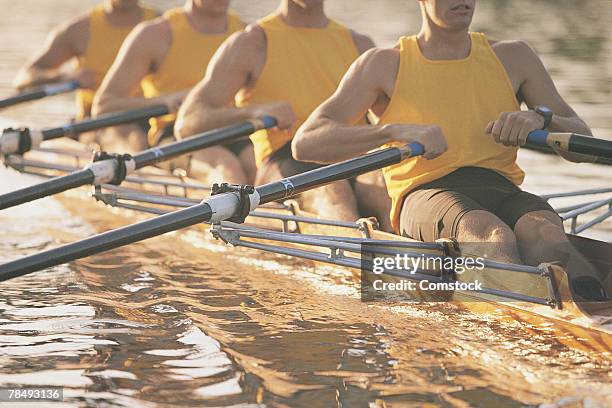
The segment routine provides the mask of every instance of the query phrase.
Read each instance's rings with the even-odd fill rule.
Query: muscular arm
[[[158,19],[151,22],[141,23],[130,33],[124,42],[113,64],[107,73],[94,99],[92,112],[95,116],[105,113],[140,108],[167,103],[167,96],[146,99],[139,95],[134,95],[139,86],[142,79],[151,72],[156,64],[163,59],[169,47],[169,30],[164,20]]]
[[[74,21],[62,26],[56,28],[48,35],[43,48],[33,59],[20,69],[14,81],[14,87],[20,90],[49,83],[61,82],[76,79],[76,75],[62,72],[59,69],[63,64],[71,59],[80,55],[81,50],[80,43],[86,44],[89,33],[89,25],[87,15]]]
[[[383,111],[394,89],[399,65],[399,51],[395,49],[373,49],[368,51],[355,61],[346,74],[336,92],[315,111],[298,131],[292,142],[292,154],[298,160],[326,163],[330,163],[352,158],[391,142],[407,143],[418,142],[425,147],[425,159],[433,159],[448,149],[440,127],[433,125],[394,124],[376,125],[355,125],[370,109],[379,113]]]
[[[252,74],[254,65],[265,57],[265,35],[261,28],[254,26],[231,36],[222,44],[213,57],[208,67],[204,79],[193,88],[186,98],[179,111],[175,127],[175,133],[180,137],[187,137],[194,134],[258,116],[257,106],[235,107],[234,100],[237,93],[248,85],[249,81],[253,81]]]
[[[550,108],[554,113],[553,120],[548,129],[552,132],[573,132],[591,136],[591,131],[588,126],[567,103],[559,93],[553,81],[542,62],[533,49],[526,43],[518,41],[495,44],[496,51],[511,74],[520,76],[520,92],[526,105],[531,109],[540,105]],[[575,161],[584,161],[587,156],[556,150],[559,154],[568,160]]]

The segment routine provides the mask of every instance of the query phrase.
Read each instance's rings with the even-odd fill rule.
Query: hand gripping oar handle
[[[22,258],[0,266],[0,281],[5,281],[12,278],[116,248],[200,223],[205,222],[219,222],[240,214],[243,204],[242,200],[247,200],[252,211],[259,205],[280,199],[287,198],[300,193],[326,184],[362,174],[398,163],[412,155],[423,154],[423,147],[416,142],[408,146],[399,148],[389,148],[339,163],[323,167],[304,173],[257,187],[246,197],[237,192],[229,192],[213,196],[194,206],[90,237],[79,241]]]
[[[276,120],[271,117],[262,117],[264,118],[244,122],[234,125],[200,134],[184,140],[146,150],[133,156],[125,155],[102,155],[103,160],[97,161],[88,167],[65,176],[56,177],[45,182],[19,190],[0,195],[0,210],[4,209],[89,184],[103,184],[107,183],[120,184],[126,176],[137,169],[198,150],[233,141],[247,136],[258,130],[276,126]]]
[[[75,135],[90,131],[134,122],[151,118],[165,115],[169,113],[167,105],[157,105],[151,107],[104,115],[91,119],[76,122],[57,127],[40,130],[36,130],[25,128],[16,129],[10,128],[5,129],[0,137],[0,153],[5,154],[22,154],[40,145],[42,141],[50,140],[69,135]]]
[[[570,152],[612,159],[612,141],[605,140],[574,133],[552,133],[545,130],[537,130],[529,133],[527,143],[536,146],[548,146],[561,149]]]
[[[26,102],[44,98],[45,97],[70,92],[79,88],[80,86],[78,80],[75,80],[64,83],[47,85],[28,91],[26,91],[17,95],[0,100],[0,109]]]

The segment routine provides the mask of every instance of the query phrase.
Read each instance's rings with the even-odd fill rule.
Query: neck
[[[197,31],[208,34],[217,34],[227,32],[227,13],[212,13],[204,7],[198,6],[192,1],[188,1],[185,5],[184,9],[188,19],[193,28]]]
[[[284,21],[291,26],[309,28],[323,28],[327,27],[329,21],[324,11],[323,3],[317,6],[307,7],[302,7],[298,5],[291,0],[283,0],[278,11]]]
[[[436,25],[427,18],[424,18],[422,27],[417,36],[417,39],[422,52],[428,59],[439,60],[463,59],[469,56],[471,48],[471,41],[468,28],[460,30],[451,30],[445,29]]]

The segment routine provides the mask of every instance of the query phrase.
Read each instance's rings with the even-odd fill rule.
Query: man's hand
[[[417,142],[423,145],[425,152],[423,158],[430,160],[442,155],[448,148],[444,134],[439,126],[431,125],[414,125],[392,124],[388,124],[384,126],[383,131],[388,140],[407,144]]]
[[[82,68],[84,69],[80,69],[73,74],[70,79],[78,81],[80,88],[93,90],[97,88],[98,83],[95,72],[86,68]]]
[[[254,106],[253,105],[252,114],[254,118],[259,118],[263,116],[270,116],[276,119],[277,123],[277,128],[282,129],[290,129],[296,121],[296,116],[290,104],[286,102],[275,102],[272,103]]]
[[[167,106],[170,113],[177,113],[183,101],[188,94],[189,90],[185,90],[181,91],[175,92],[163,96],[164,104]]]
[[[506,146],[522,146],[526,144],[528,135],[532,131],[542,129],[545,121],[543,117],[534,111],[525,111],[505,112],[501,113],[497,120],[489,123],[485,129],[486,133],[492,135],[495,141]]]

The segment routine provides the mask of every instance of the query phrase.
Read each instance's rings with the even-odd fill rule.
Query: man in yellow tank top
[[[299,173],[317,167],[311,163],[298,162],[291,157],[290,142],[297,128],[319,104],[332,94],[346,70],[358,55],[374,45],[368,37],[358,34],[326,16],[323,0],[281,0],[277,10],[228,40],[219,50],[203,81],[194,89],[180,110],[175,130],[180,135],[186,135],[265,115],[274,116],[279,123],[276,129],[257,132],[252,138],[257,166],[256,185]],[[342,182],[302,195],[300,199],[302,206],[308,210],[346,220],[354,220],[358,217],[355,199],[344,200],[346,196],[352,197],[349,182]],[[233,104],[235,98],[238,106]]]
[[[139,25],[126,40],[117,58],[96,95],[94,103],[94,114],[99,114],[163,104],[167,105],[173,113],[162,118],[152,119],[148,135],[138,126],[123,126],[106,131],[101,141],[103,147],[112,146],[113,150],[120,151],[120,146],[128,142],[127,149],[136,150],[173,140],[173,126],[176,110],[189,90],[203,78],[207,65],[220,44],[233,33],[243,29],[244,25],[238,17],[228,12],[229,0],[187,0],[183,7],[169,10],[159,18]],[[253,161],[249,140],[226,146],[214,147],[195,153],[190,163],[180,167],[190,167],[190,174],[207,183],[220,180],[226,180],[237,183],[247,182],[246,172],[239,158],[242,154],[246,163]],[[144,95],[134,94],[141,87]]]
[[[124,39],[136,24],[156,17],[157,12],[140,6],[138,0],[107,0],[89,12],[57,27],[49,35],[42,50],[20,70],[15,80],[15,87],[21,90],[39,85],[77,80],[81,88],[77,93],[77,118],[89,117],[93,95],[113,61]],[[63,64],[75,60],[75,68],[68,72],[59,70]]]
[[[560,96],[539,58],[527,44],[519,41],[490,41],[482,34],[469,32],[476,0],[419,0],[422,14],[422,29],[417,35],[401,38],[396,48],[371,50],[353,64],[336,93],[315,111],[299,131],[293,142],[295,158],[329,163],[353,157],[385,145],[418,142],[426,148],[424,157],[411,159],[384,170],[388,191],[393,203],[391,216],[396,232],[425,242],[443,238],[454,238],[463,243],[475,243],[476,252],[501,261],[537,265],[542,262],[563,261],[572,275],[573,290],[583,298],[599,299],[605,296],[600,279],[592,266],[571,244],[565,234],[560,218],[543,199],[518,189],[524,175],[516,162],[517,147],[524,144],[530,131],[545,128],[555,131],[591,134],[588,127]],[[379,117],[375,126],[357,126],[355,121],[369,111]],[[575,161],[587,158],[559,151],[566,158]],[[520,103],[525,103],[531,110],[520,111]]]

